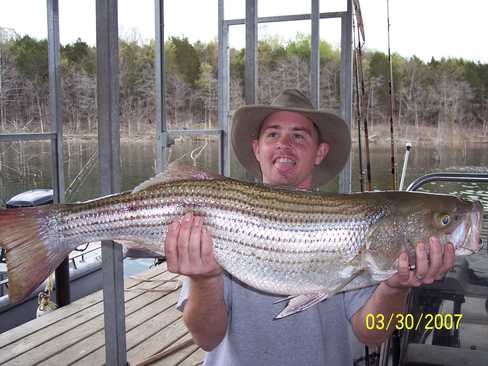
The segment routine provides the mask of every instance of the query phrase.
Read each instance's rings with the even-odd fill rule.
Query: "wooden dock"
[[[175,308],[179,291],[180,277],[166,271],[166,266],[163,264],[126,281],[125,304],[126,326],[127,360],[131,366],[143,364],[195,366],[202,363],[204,352],[191,342],[191,337],[182,320],[182,314]],[[4,333],[0,334],[0,365],[105,365],[103,301],[102,291],[98,291],[73,303]],[[165,353],[170,353],[161,358]]]

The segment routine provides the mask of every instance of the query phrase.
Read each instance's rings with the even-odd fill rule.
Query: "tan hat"
[[[349,156],[351,145],[350,131],[344,120],[331,113],[314,110],[311,102],[306,96],[296,89],[286,89],[269,105],[245,105],[234,112],[231,137],[234,150],[239,161],[251,175],[261,179],[261,171],[252,149],[252,141],[257,138],[262,123],[270,113],[278,111],[287,111],[300,113],[312,121],[319,130],[321,139],[331,146],[325,159],[313,170],[312,185],[318,186],[326,183],[335,177],[344,167]]]

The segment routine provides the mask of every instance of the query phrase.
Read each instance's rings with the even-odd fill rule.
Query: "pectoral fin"
[[[328,297],[328,292],[317,292],[319,293],[314,293],[296,296],[291,298],[290,299],[287,305],[274,319],[280,319],[293,314],[306,310],[316,304],[324,300]]]
[[[293,314],[306,310],[311,307],[317,304],[331,296],[341,291],[356,278],[364,273],[363,268],[352,273],[350,277],[345,280],[329,291],[320,292],[305,294],[283,299],[284,300],[290,299],[287,305],[274,319],[280,319]]]

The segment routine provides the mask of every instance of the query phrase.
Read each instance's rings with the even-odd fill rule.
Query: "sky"
[[[416,56],[428,62],[431,58],[456,57],[488,63],[488,46],[483,38],[487,32],[485,20],[488,9],[488,0],[390,0],[391,50],[405,57]],[[165,36],[187,36],[192,43],[197,40],[208,41],[217,38],[217,0],[165,0]],[[13,29],[20,35],[26,34],[39,39],[47,37],[46,0],[0,0],[0,27]],[[95,45],[95,0],[59,0],[60,18],[60,38],[62,44],[73,43],[78,37],[91,45]],[[119,0],[119,35],[124,38],[146,42],[154,37],[154,0]],[[386,0],[360,0],[365,28],[367,48],[387,52],[387,41]],[[311,0],[258,0],[258,16],[266,16],[310,13]],[[260,24],[257,37],[275,36],[285,41],[294,38],[298,31],[307,35],[310,31],[310,21]],[[322,20],[320,24],[320,36],[335,46],[339,46],[340,24],[339,20]],[[245,0],[225,0],[225,19],[245,18]],[[230,46],[238,48],[245,46],[244,26],[232,26],[230,36]],[[320,0],[320,12],[346,10],[346,0]]]

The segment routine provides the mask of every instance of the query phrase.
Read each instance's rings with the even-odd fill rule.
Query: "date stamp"
[[[417,315],[410,313],[393,313],[387,317],[382,313],[374,314],[368,313],[365,318],[365,325],[368,330],[383,330],[388,331],[393,327],[398,330],[446,330],[459,329],[463,314],[449,314],[451,313],[441,314],[421,313]]]

